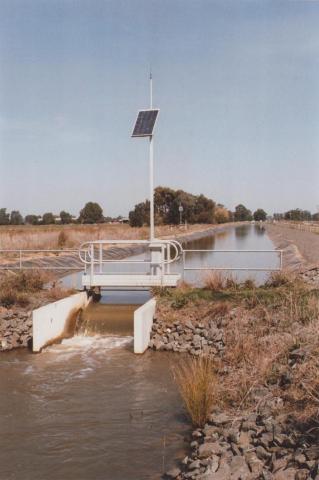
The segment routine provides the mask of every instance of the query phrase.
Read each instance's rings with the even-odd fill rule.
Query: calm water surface
[[[218,231],[213,235],[201,239],[188,242],[183,245],[184,248],[190,250],[238,250],[241,252],[187,252],[185,266],[193,268],[203,267],[236,268],[277,268],[279,264],[279,258],[278,253],[270,252],[245,252],[245,250],[275,250],[274,245],[266,233],[265,229],[261,225],[248,224],[235,227],[227,228],[223,231]],[[225,273],[241,281],[248,279],[253,279],[259,284],[265,282],[269,276],[269,272],[263,271],[235,271]],[[107,270],[108,273],[128,272],[144,273],[148,271],[150,265],[135,264],[120,265],[109,263]],[[184,272],[184,279],[196,285],[201,285],[205,276],[208,271],[190,271],[188,270]],[[63,281],[65,285],[77,288],[81,288],[81,274],[76,273],[66,276]],[[183,273],[182,260],[171,265],[171,272]],[[139,260],[150,260],[149,255],[146,253],[130,257],[130,259]]]

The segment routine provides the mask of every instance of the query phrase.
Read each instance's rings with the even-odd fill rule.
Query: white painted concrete
[[[156,299],[151,299],[143,305],[134,312],[134,352],[139,354],[144,353],[148,346],[150,339],[151,330],[152,328],[156,305]]]
[[[94,273],[94,275],[87,274],[82,276],[82,285],[88,287],[100,286],[101,287],[137,287],[166,286],[175,287],[181,278],[181,274],[166,274],[162,276],[161,275],[133,274],[102,274]]]
[[[67,321],[72,313],[87,306],[88,302],[86,291],[71,296],[49,304],[39,308],[33,311],[33,351],[38,352],[47,344],[56,338],[61,336],[65,330]]]

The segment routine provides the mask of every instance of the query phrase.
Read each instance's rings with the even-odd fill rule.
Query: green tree
[[[35,225],[39,224],[39,220],[38,216],[33,214],[30,214],[25,217],[25,223],[28,224]]]
[[[98,223],[102,223],[104,220],[103,211],[99,204],[94,202],[88,202],[80,212],[79,221],[82,223],[91,224]]]
[[[310,221],[312,217],[310,211],[298,209],[293,209],[286,212],[285,213],[284,217],[286,220],[297,221]]]
[[[251,211],[241,204],[240,204],[235,207],[234,218],[234,219],[236,222],[241,221],[251,221],[252,219],[252,215]]]
[[[19,211],[12,211],[10,217],[10,224],[13,225],[21,225],[25,222],[23,222],[23,218]]]
[[[135,205],[134,210],[130,211],[129,214],[129,222],[130,226],[135,227],[141,227],[145,225],[145,224],[149,225],[150,205],[150,203],[147,199],[146,201]]]
[[[52,212],[47,212],[43,214],[42,219],[42,224],[44,225],[55,224],[55,218]]]
[[[64,224],[68,224],[72,223],[72,218],[71,214],[65,211],[61,211],[60,213],[61,223]]]
[[[258,209],[254,212],[253,216],[255,221],[265,221],[267,217],[267,213],[262,209]]]
[[[10,217],[9,213],[6,213],[6,208],[1,208],[0,211],[0,225],[8,225],[10,222]]]
[[[183,206],[182,220],[191,223],[213,223],[215,219],[215,210],[216,206],[214,201],[201,194],[197,196],[181,190],[176,190],[166,187],[159,186],[155,189],[154,200],[155,224],[178,224],[180,221],[180,214],[179,207]],[[134,208],[129,214],[130,224],[136,226],[140,226],[149,223],[149,201],[136,204]]]

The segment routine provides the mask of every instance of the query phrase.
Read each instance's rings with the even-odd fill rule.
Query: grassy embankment
[[[189,358],[173,369],[187,408],[194,425],[203,425],[213,407],[217,407],[229,412],[235,416],[245,411],[256,411],[270,405],[275,414],[289,414],[297,421],[318,420],[319,406],[319,339],[318,334],[319,312],[319,290],[285,274],[280,273],[272,276],[267,284],[258,288],[250,281],[238,286],[232,279],[224,279],[218,275],[212,275],[207,280],[205,289],[198,289],[183,285],[174,291],[163,290],[157,293],[159,297],[157,316],[166,323],[191,320],[194,324],[198,321],[208,326],[212,322],[224,331],[225,350],[223,354],[207,360]]]
[[[149,227],[133,228],[128,225],[110,224],[78,225],[71,224],[71,225],[47,225],[31,226],[27,225],[19,226],[0,226],[0,249],[53,249],[78,247],[82,243],[89,240],[111,239],[136,240],[149,238]],[[212,225],[188,225],[186,232],[184,226],[175,226],[165,225],[156,227],[156,235],[160,237],[173,237],[173,236],[207,229]]]

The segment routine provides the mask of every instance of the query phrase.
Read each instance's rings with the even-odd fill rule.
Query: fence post
[[[99,270],[101,274],[102,272],[102,264],[103,256],[102,245],[100,242],[99,251]]]
[[[90,251],[91,257],[90,274],[90,285],[91,287],[93,282],[94,268],[94,246],[92,242],[91,247],[91,253]]]

